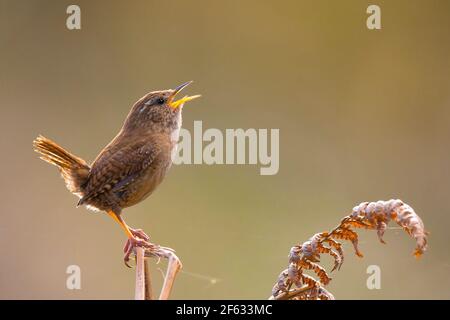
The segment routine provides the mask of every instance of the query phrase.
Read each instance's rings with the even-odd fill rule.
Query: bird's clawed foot
[[[138,247],[149,248],[151,248],[155,246],[149,242],[150,237],[146,234],[145,234],[143,230],[139,229],[131,229],[130,227],[130,232],[131,232],[133,236],[128,239],[124,247],[124,262],[127,267],[131,268],[130,264],[129,266],[130,255],[134,252],[134,248]]]
[[[130,231],[134,236],[148,241],[151,238],[141,229],[135,229],[129,228]]]

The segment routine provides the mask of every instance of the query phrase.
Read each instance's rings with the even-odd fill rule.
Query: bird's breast
[[[178,144],[180,133],[182,122],[181,114],[180,112],[179,117],[177,123],[177,125],[172,131],[170,135],[171,147],[171,161],[174,161],[176,155]]]

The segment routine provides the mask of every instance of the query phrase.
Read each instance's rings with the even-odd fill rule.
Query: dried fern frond
[[[376,230],[380,242],[385,243],[383,236],[390,221],[394,221],[416,240],[416,247],[414,251],[414,256],[419,257],[427,250],[427,235],[422,220],[409,205],[400,200],[392,200],[385,201],[364,202],[353,208],[352,213],[342,219],[339,225],[331,231],[318,233],[302,244],[292,247],[289,254],[289,267],[279,275],[277,282],[273,288],[270,299],[309,300],[325,300],[334,299],[333,295],[324,288],[332,280],[325,269],[319,265],[321,254],[329,254],[334,260],[334,265],[331,271],[339,270],[345,260],[341,242],[336,240],[346,240],[351,242],[358,257],[363,256],[358,247],[358,235],[354,229],[362,228]],[[304,273],[304,271],[312,271],[318,279]]]

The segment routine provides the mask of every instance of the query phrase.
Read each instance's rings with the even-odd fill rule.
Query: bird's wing
[[[90,199],[95,197],[99,194],[111,191],[117,191],[124,187],[131,182],[158,157],[162,149],[161,144],[157,142],[158,138],[144,141],[140,140],[133,143],[122,146],[116,145],[106,148],[93,164],[85,189],[85,194],[80,200],[78,204],[81,205]]]

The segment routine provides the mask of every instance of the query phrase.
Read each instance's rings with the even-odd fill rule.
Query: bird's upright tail
[[[90,168],[84,160],[70,153],[51,140],[40,135],[32,142],[36,152],[37,152],[41,155],[41,159],[49,163],[58,167],[69,191],[81,197],[83,194],[83,186],[88,178]]]

